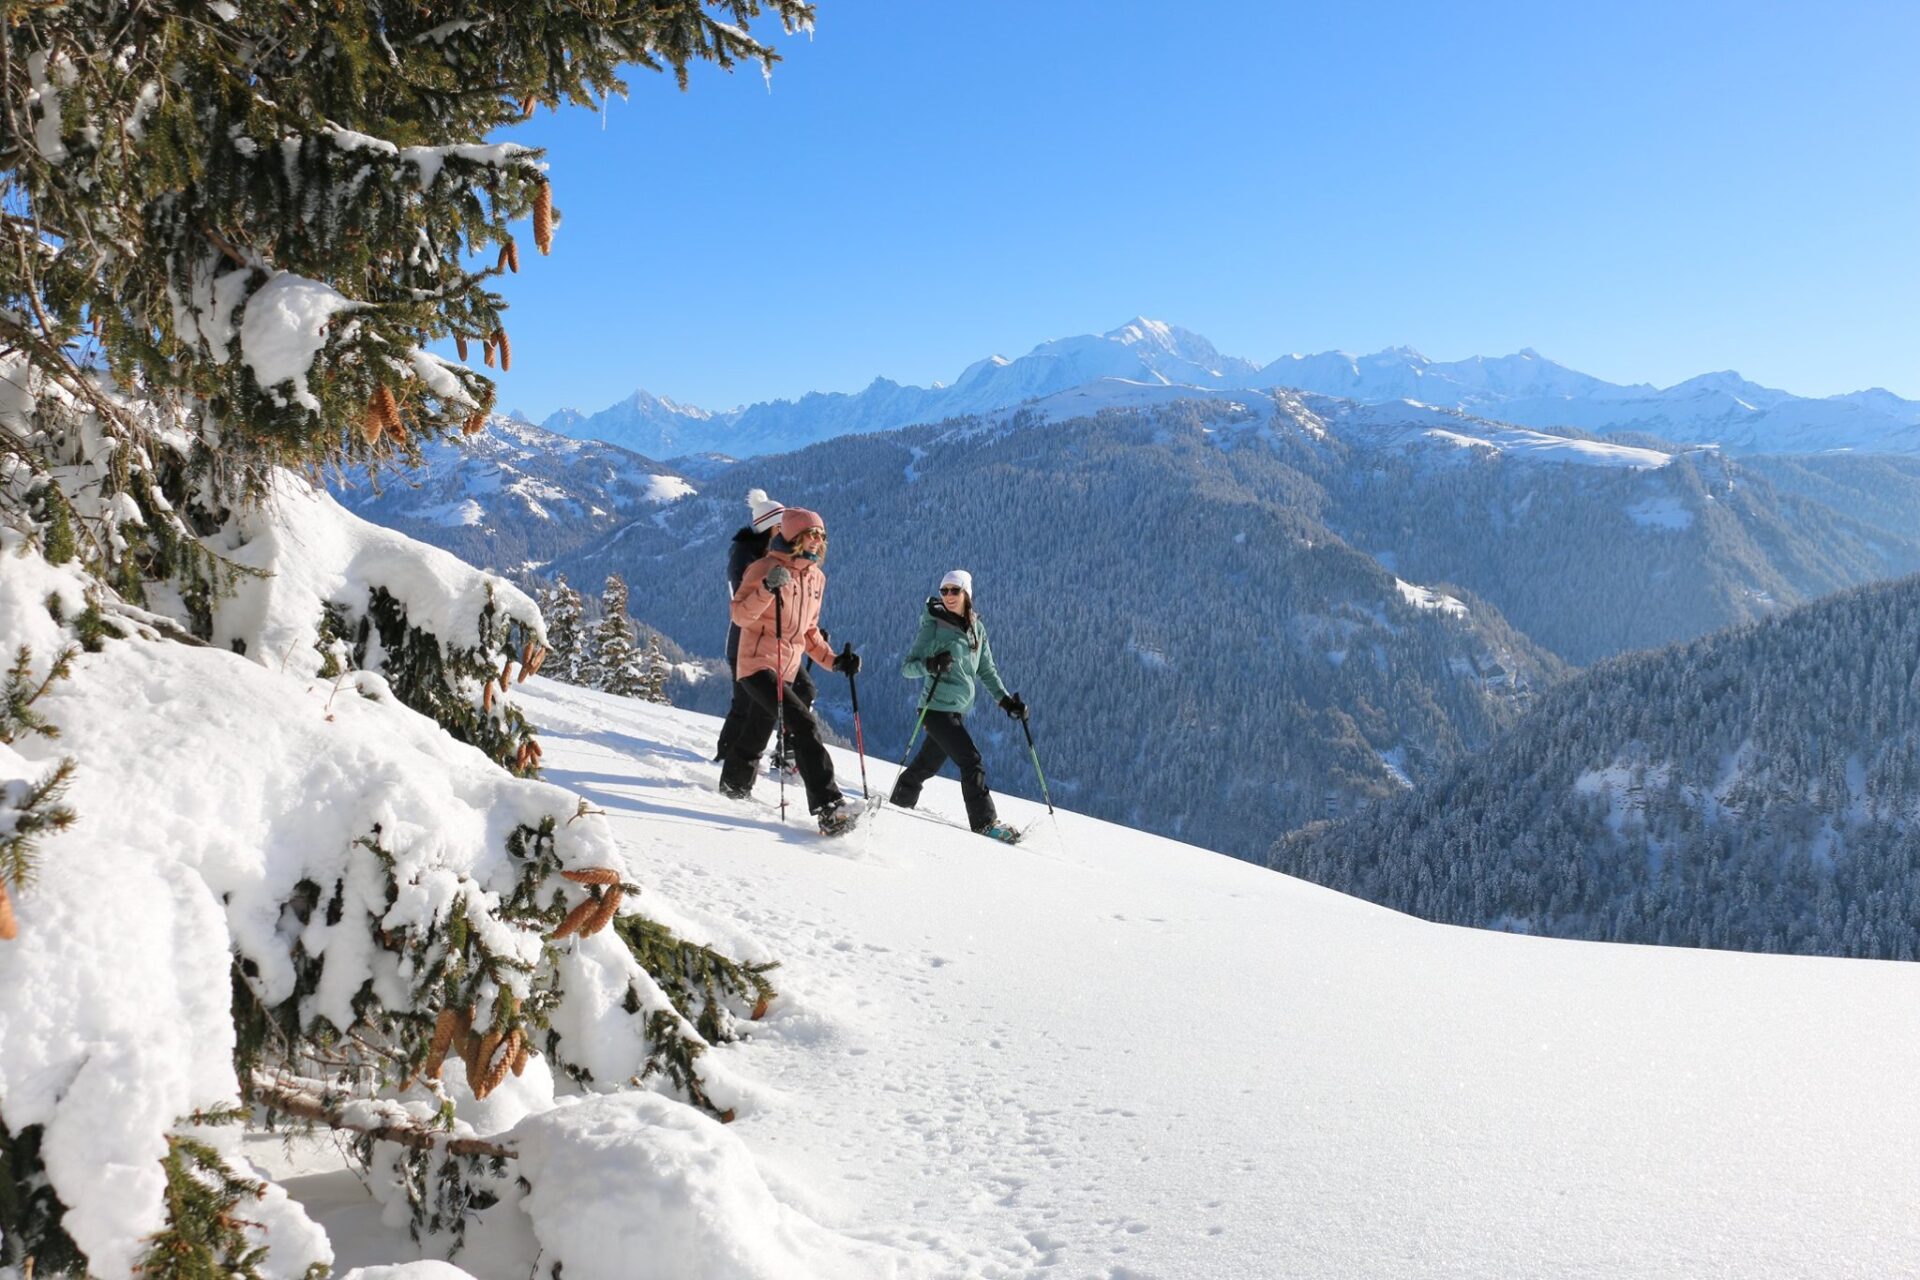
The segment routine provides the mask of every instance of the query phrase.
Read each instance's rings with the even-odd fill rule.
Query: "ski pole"
[[[868,783],[864,752],[864,745],[857,691],[857,682],[854,672],[848,670],[847,675],[849,682],[854,725],[856,732],[856,745],[860,763],[864,799],[871,802],[871,791]],[[847,642],[842,652],[843,658],[853,653],[851,642]]]
[[[785,756],[787,742],[784,718],[784,655],[782,597],[776,590],[775,596],[776,630],[776,717],[778,733],[777,756]],[[779,806],[781,818],[785,821],[787,814],[787,804],[785,794],[785,768],[780,766],[777,757],[776,764],[780,777],[779,792]]]
[[[912,753],[914,744],[920,732],[932,700],[944,675],[944,671],[935,675],[933,682],[929,687],[927,695],[920,707],[907,747],[896,770],[896,775],[903,771]]]
[[[1044,774],[1041,768],[1029,722],[1023,716],[1020,720],[1029,745],[1030,754],[1038,777],[1044,800],[1051,816],[1055,812],[1051,803]]]

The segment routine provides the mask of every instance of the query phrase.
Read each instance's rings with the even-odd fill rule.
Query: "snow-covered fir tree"
[[[513,354],[495,278],[552,249],[559,218],[540,151],[493,137],[542,106],[591,105],[624,88],[622,66],[671,71],[684,88],[690,63],[774,60],[747,25],[765,9],[791,30],[812,20],[800,0],[663,0],[636,6],[146,4],[97,3],[7,8],[0,71],[0,646],[9,667],[0,769],[15,816],[0,875],[0,1264],[40,1275],[327,1275],[326,1238],[281,1189],[249,1177],[234,1133],[241,1103],[362,1131],[361,1153],[428,1239],[457,1244],[468,1213],[519,1194],[506,1155],[473,1134],[473,1102],[523,1074],[604,1091],[635,1082],[725,1117],[739,1089],[698,1058],[772,995],[761,973],[637,916],[621,850],[577,797],[536,781],[541,749],[510,697],[548,651],[539,610],[511,584],[349,516],[301,473],[416,457],[423,442],[481,427],[495,392],[481,365],[509,368]]]
[[[541,592],[541,610],[546,622],[549,650],[548,662],[543,666],[542,674],[569,683],[579,683],[587,648],[587,635],[583,618],[583,602],[578,590],[572,587],[561,573],[552,585]]]
[[[647,701],[664,704],[669,701],[665,691],[666,684],[671,674],[671,664],[663,649],[657,632],[650,632],[644,659],[644,677],[641,695]]]
[[[593,635],[589,685],[604,691],[625,697],[644,697],[647,691],[647,674],[644,657],[637,644],[635,628],[627,612],[629,594],[625,580],[616,574],[608,576],[601,600],[601,617]]]

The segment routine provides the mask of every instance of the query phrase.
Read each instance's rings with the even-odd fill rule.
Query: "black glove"
[[[924,668],[928,674],[937,677],[942,675],[951,669],[953,659],[950,651],[943,650],[926,658],[923,663]]]
[[[849,646],[835,657],[832,664],[833,671],[851,676],[856,675],[861,665],[860,655]]]
[[[1001,698],[998,705],[1013,719],[1017,721],[1024,721],[1028,719],[1028,708],[1016,692]]]
[[[776,593],[793,578],[790,570],[784,565],[776,564],[768,570],[763,580],[765,587],[771,592]]]

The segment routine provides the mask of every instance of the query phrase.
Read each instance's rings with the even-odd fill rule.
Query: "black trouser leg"
[[[917,806],[925,782],[936,774],[947,760],[946,754],[929,732],[907,767],[897,778],[890,795],[890,801],[898,806],[910,808]],[[928,720],[937,713],[928,712]]]
[[[724,762],[732,753],[740,736],[751,715],[751,703],[735,681],[729,708],[720,731],[714,760]]]
[[[751,792],[757,776],[759,760],[775,727],[775,717],[771,708],[763,710],[747,691],[747,681],[736,681],[734,685],[734,704],[741,710],[738,723],[730,739],[723,728],[722,741],[723,752],[720,785],[723,790],[735,793]],[[729,724],[734,720],[730,709]]]
[[[969,826],[977,832],[996,820],[996,810],[987,785],[983,759],[966,728],[960,713],[928,711],[925,722],[927,741],[896,785],[894,793],[901,804],[909,806],[917,802],[922,785],[939,769],[946,759],[952,759],[958,768]]]
[[[842,795],[836,783],[830,756],[822,740],[819,723],[810,707],[815,688],[803,671],[785,691],[783,702],[786,731],[807,793],[809,810],[816,813],[841,801]],[[754,704],[755,715],[728,765],[735,768],[744,757],[744,775],[748,780],[775,727],[776,706],[783,703],[773,672],[763,671],[737,682]],[[727,782],[728,772],[723,767],[722,784]]]

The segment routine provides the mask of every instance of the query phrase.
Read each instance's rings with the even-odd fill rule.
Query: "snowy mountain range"
[[[1730,372],[1704,374],[1667,388],[1616,384],[1567,368],[1529,349],[1507,356],[1436,362],[1405,346],[1361,356],[1340,352],[1284,356],[1264,364],[1224,355],[1198,333],[1141,317],[1106,333],[1052,340],[1013,360],[996,354],[968,365],[951,384],[922,388],[880,378],[858,393],[816,393],[713,413],[641,392],[595,414],[568,408],[550,416],[543,425],[567,436],[605,440],[657,458],[704,451],[742,457],[794,449],[824,439],[993,412],[1091,384],[1142,389],[1182,387],[1214,391],[1293,389],[1374,404],[1409,401],[1535,428],[1575,428],[1596,433],[1639,432],[1682,444],[1710,444],[1741,453],[1875,452],[1920,454],[1920,404],[1879,388],[1826,398],[1808,398],[1761,386]]]
[[[1627,649],[1687,640],[1829,592],[1920,569],[1920,462],[1862,456],[1737,460],[1720,453],[1528,429],[1400,402],[1375,406],[1325,397],[1106,382],[1072,388],[999,413],[821,443],[800,453],[753,460],[672,484],[686,496],[658,505],[647,485],[629,485],[626,507],[605,478],[668,474],[612,445],[581,446],[524,424],[496,424],[472,453],[452,449],[423,502],[429,513],[473,503],[486,517],[473,525],[439,525],[400,505],[406,531],[511,573],[533,560],[590,591],[615,571],[631,585],[633,613],[691,654],[718,654],[724,630],[719,574],[749,486],[827,511],[835,535],[829,627],[857,641],[884,674],[936,566],[953,559],[994,582],[992,615],[1014,620],[995,648],[1064,718],[1056,783],[1090,811],[1220,848],[1255,854],[1278,832],[1420,781],[1510,719],[1526,696],[1557,678],[1556,658],[1583,665]],[[1210,794],[1111,789],[1110,741],[1091,730],[1116,678],[1137,689],[1120,714],[1125,733],[1151,741],[1166,707],[1191,709],[1184,758],[1205,759],[1224,790]],[[1088,680],[1075,636],[1105,626],[1078,606],[1084,580],[1127,581],[1145,573],[1118,643],[1126,661]],[[580,455],[565,496],[527,502],[521,468],[545,468]],[[1111,563],[1115,511],[1154,531],[1150,556]],[[902,709],[877,692],[867,713],[868,736],[906,732]],[[1249,591],[1274,616],[1252,630],[1200,620],[1246,614]],[[1247,714],[1299,723],[1281,736],[1234,725]],[[725,692],[718,684],[677,695],[708,711]],[[563,504],[601,514],[589,522],[548,519]],[[1244,796],[1225,780],[1252,774],[1267,781]],[[1260,671],[1261,699],[1241,690],[1248,671]],[[853,726],[830,709],[827,718],[850,740]]]
[[[428,443],[419,467],[371,476],[363,469],[351,469],[330,487],[338,500],[358,516],[451,551],[469,562],[512,574],[546,562],[602,532],[650,514],[695,490],[676,470],[620,447],[591,439],[574,440],[515,418],[492,416],[483,431],[471,437]]]

